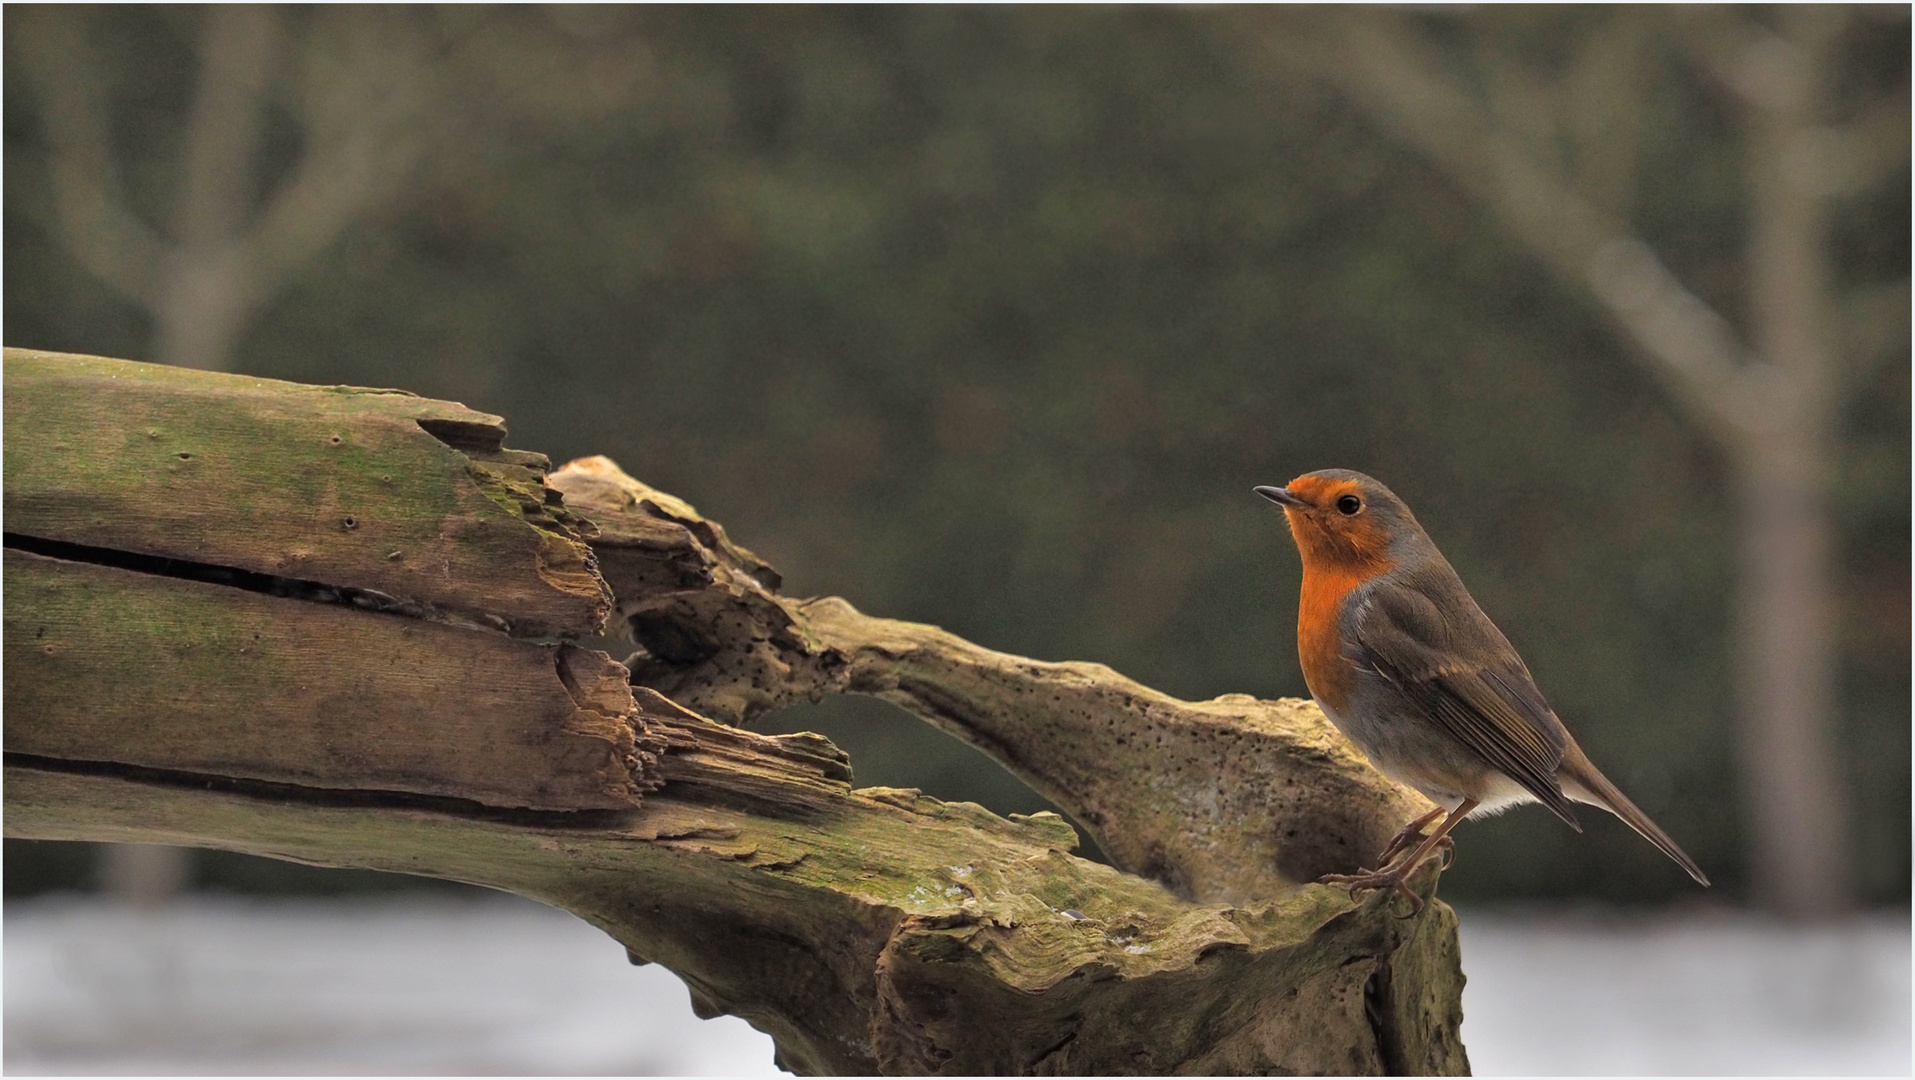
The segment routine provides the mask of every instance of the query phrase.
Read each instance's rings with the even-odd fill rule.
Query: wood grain
[[[1176,701],[1096,664],[1045,663],[983,649],[935,627],[868,617],[839,600],[784,598],[777,573],[689,505],[591,458],[544,482],[544,458],[504,449],[498,419],[392,392],[303,387],[81,357],[6,353],[5,825],[9,836],[183,844],[477,881],[567,908],[684,978],[700,1011],[737,1013],[775,1036],[785,1068],[818,1073],[1464,1073],[1455,922],[1439,901],[1402,920],[1392,904],[1301,881],[1360,859],[1417,809],[1411,795],[1372,772],[1307,702]],[[739,723],[787,703],[845,691],[881,696],[990,753],[1092,828],[1117,866],[1072,857],[1077,832],[1054,814],[1015,819],[897,789],[853,789],[849,759],[819,735],[762,736],[706,718]],[[571,644],[540,645],[497,632],[583,631],[609,608],[608,579],[637,672]],[[1428,897],[1440,870],[1431,863],[1411,883]]]
[[[800,600],[780,595],[778,573],[685,502],[633,479],[606,457],[571,461],[550,477],[575,511],[594,520],[601,569],[617,595],[612,633],[626,635],[644,650],[629,661],[636,681],[702,713],[739,725],[782,705],[847,691],[881,697],[988,754],[1083,825],[1115,865],[1162,882],[1192,901],[1243,904],[1283,893],[1327,873],[1356,871],[1377,853],[1402,824],[1431,808],[1426,799],[1373,770],[1312,701],[1263,701],[1238,693],[1203,702],[1179,701],[1099,664],[1039,661],[986,649],[935,626],[868,616],[837,597]]]
[[[5,553],[4,658],[5,751],[45,758],[104,763],[333,790],[382,791],[463,799],[498,808],[552,811],[629,809],[658,781],[621,664],[574,646],[539,646],[492,632],[57,559],[8,548]]]
[[[6,349],[5,363],[4,512],[7,532],[374,591],[461,618],[528,634],[594,634],[602,627],[611,601],[576,520],[544,485],[545,456],[503,449],[504,427],[499,418],[399,391],[311,386],[102,358]]]

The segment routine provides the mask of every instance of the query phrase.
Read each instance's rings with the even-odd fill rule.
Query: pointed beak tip
[[[1287,507],[1301,505],[1301,501],[1286,488],[1266,485],[1253,488],[1255,493],[1271,501]]]

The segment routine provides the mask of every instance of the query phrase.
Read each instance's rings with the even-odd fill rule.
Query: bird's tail
[[[1708,878],[1688,854],[1600,772],[1573,743],[1567,747],[1558,771],[1565,791],[1571,798],[1607,809],[1678,864],[1695,880],[1703,886],[1710,886]]]

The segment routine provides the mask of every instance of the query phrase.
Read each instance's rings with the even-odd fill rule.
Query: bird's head
[[[1418,545],[1428,545],[1428,539],[1406,505],[1382,483],[1364,474],[1348,470],[1330,469],[1303,474],[1282,487],[1258,486],[1254,492],[1283,506],[1294,538],[1307,565],[1369,567],[1406,561]]]

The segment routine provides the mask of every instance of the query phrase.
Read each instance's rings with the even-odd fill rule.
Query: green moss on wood
[[[548,811],[621,809],[634,806],[657,777],[647,776],[624,670],[600,654],[568,653],[483,631],[48,557],[8,547],[5,553],[6,752],[330,789],[404,792]],[[623,708],[579,700],[559,672],[569,659],[573,682],[609,676],[623,697]]]
[[[542,481],[544,457],[497,448],[505,432],[499,419],[454,405],[396,392],[353,392],[114,360],[8,349],[5,354],[5,512],[9,531],[46,539],[186,560],[369,590],[529,633],[593,634],[601,628],[611,600],[581,535],[590,528],[549,500]],[[426,428],[493,435],[444,441]]]
[[[1461,980],[1453,917],[1439,902],[1404,920],[1388,895],[1357,905],[1342,891],[1297,883],[1359,862],[1421,805],[1374,774],[1306,702],[1178,702],[1095,664],[1049,664],[988,651],[931,627],[867,617],[840,601],[782,598],[777,574],[690,507],[595,459],[566,468],[546,487],[542,456],[505,449],[499,419],[396,393],[287,384],[9,350],[6,370],[7,430],[8,529],[372,590],[416,603],[404,609],[516,629],[576,629],[607,600],[593,558],[615,585],[620,623],[644,646],[636,689],[609,660],[568,646],[546,651],[495,633],[8,553],[8,835],[201,844],[313,862],[435,875],[512,890],[571,910],[684,977],[701,1012],[735,1012],[774,1035],[784,1065],[805,1072],[1459,1072],[1468,1067],[1456,1036]],[[845,755],[816,735],[766,738],[710,721],[685,705],[741,721],[786,701],[838,692],[876,693],[986,750],[1093,828],[1119,869],[1074,857],[1075,831],[1051,814],[1012,820],[908,790],[855,788]],[[464,795],[558,789],[579,779],[632,787],[618,813],[530,819],[453,801]],[[385,791],[449,794],[435,811],[390,801]],[[206,774],[274,784],[206,788]],[[1428,896],[1438,871],[1430,865],[1411,884]],[[348,806],[333,797],[342,786],[370,794]]]
[[[609,932],[638,957],[666,964],[686,978],[705,1010],[740,1014],[779,1039],[781,1061],[804,1072],[1377,1072],[1385,1055],[1364,999],[1382,962],[1446,909],[1433,903],[1419,919],[1401,920],[1388,903],[1353,904],[1342,891],[1315,886],[1245,909],[1188,904],[1155,884],[1038,843],[1050,832],[939,805],[902,807],[889,791],[843,794],[831,810],[803,819],[755,814],[714,804],[693,786],[664,790],[617,828],[562,828],[501,824],[415,810],[305,806],[10,767],[5,778],[9,835],[203,844],[321,863],[430,874],[502,888],[574,911]]]

